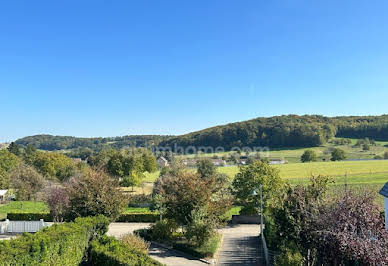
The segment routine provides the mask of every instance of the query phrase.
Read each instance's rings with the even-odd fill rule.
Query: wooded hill
[[[50,150],[72,149],[82,147],[87,147],[94,150],[98,150],[106,146],[110,146],[116,148],[122,148],[126,146],[133,146],[140,147],[156,145],[171,147],[175,145],[183,147],[192,146],[205,146],[216,147],[221,146],[228,150],[234,147],[244,147],[267,146],[272,148],[293,147],[312,147],[321,145],[325,143],[330,139],[334,137],[359,138],[363,138],[367,137],[375,140],[388,140],[388,115],[376,116],[357,116],[327,117],[316,115],[307,115],[303,116],[291,115],[284,115],[266,118],[258,118],[242,122],[232,123],[226,125],[218,126],[179,136],[140,135],[106,138],[82,138],[62,136],[40,135],[27,137],[17,140],[16,143],[25,146],[32,143],[37,149]]]
[[[244,147],[267,146],[272,148],[293,147],[312,147],[321,145],[327,142],[331,137],[363,138],[367,137],[376,140],[388,140],[388,115],[378,116],[327,117],[316,115],[307,115],[303,116],[291,115],[285,115],[276,117],[260,118],[210,128],[176,137],[173,137],[161,142],[160,146],[169,146],[173,147],[174,145],[186,147],[190,145],[195,146],[209,146],[214,147],[221,146],[227,149],[234,147]]]
[[[97,138],[81,138],[69,136],[38,135],[34,135],[36,136],[31,136],[22,138],[17,140],[16,143],[23,146],[32,145],[36,148],[39,149],[51,151],[58,150],[66,150],[80,148],[89,148],[95,151],[100,150],[105,147],[110,147],[120,149],[126,147],[149,147],[153,145],[157,145],[164,139],[168,138],[168,136],[150,135],[131,135],[119,137]]]

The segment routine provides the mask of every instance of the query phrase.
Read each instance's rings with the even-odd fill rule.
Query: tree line
[[[191,146],[207,146],[216,147],[220,146],[226,149],[230,149],[234,147],[248,147],[267,146],[273,148],[296,147],[310,147],[319,146],[325,143],[334,137],[351,138],[368,138],[376,140],[388,140],[388,115],[377,116],[341,117],[327,117],[316,115],[306,115],[302,116],[294,115],[284,115],[275,117],[263,118],[257,118],[252,120],[224,125],[210,128],[200,131],[167,139],[161,142],[160,146],[168,146],[172,147],[176,145],[184,147]]]
[[[356,138],[360,139],[367,138],[377,140],[388,140],[388,115],[376,116],[327,117],[316,115],[285,115],[266,118],[258,118],[247,121],[218,126],[179,136],[168,136],[150,135],[128,136],[108,138],[82,138],[46,135],[40,135],[27,137],[17,140],[17,144],[25,146],[31,143],[36,149],[49,150],[74,149],[89,149],[96,152],[106,147],[110,147],[120,149],[124,147],[149,147],[154,146],[173,147],[177,146],[185,148],[189,146],[202,147],[222,147],[227,150],[236,147],[259,147],[267,146],[273,148],[296,147],[312,147],[324,144],[334,137],[345,138]]]
[[[149,147],[153,145],[156,145],[168,136],[150,135],[132,135],[117,137],[110,137],[104,138],[100,137],[96,138],[81,138],[70,136],[37,135],[22,138],[15,141],[18,145],[25,146],[31,145],[37,149],[45,150],[49,151],[62,150],[67,150],[74,149],[85,148],[89,149],[93,151],[99,151],[107,147],[119,149],[126,147]]]

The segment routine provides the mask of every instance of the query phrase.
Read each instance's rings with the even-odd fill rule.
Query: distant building
[[[226,161],[221,159],[212,159],[213,164],[218,167],[222,167],[226,166]]]
[[[8,195],[8,190],[0,190],[0,203],[7,201]]]
[[[277,165],[280,164],[286,164],[287,162],[286,160],[278,159],[270,159],[269,162],[269,164]]]
[[[385,205],[385,227],[388,232],[388,181],[382,188],[379,193],[381,195],[384,197]]]
[[[197,160],[195,159],[184,159],[183,161],[182,159],[182,164],[188,167],[196,167],[197,165]]]
[[[169,164],[167,159],[161,156],[161,158],[160,156],[157,160],[157,163],[159,167],[160,168],[167,167]]]

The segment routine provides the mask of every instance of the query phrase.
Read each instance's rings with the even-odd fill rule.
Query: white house
[[[384,197],[385,203],[385,227],[388,232],[388,182],[387,182],[380,191],[379,194],[380,194]]]
[[[8,190],[0,190],[0,203],[1,203],[7,200],[7,198]]]

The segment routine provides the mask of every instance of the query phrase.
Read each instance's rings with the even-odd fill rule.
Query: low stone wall
[[[260,220],[261,216],[259,215],[232,215],[232,224],[260,224]]]

